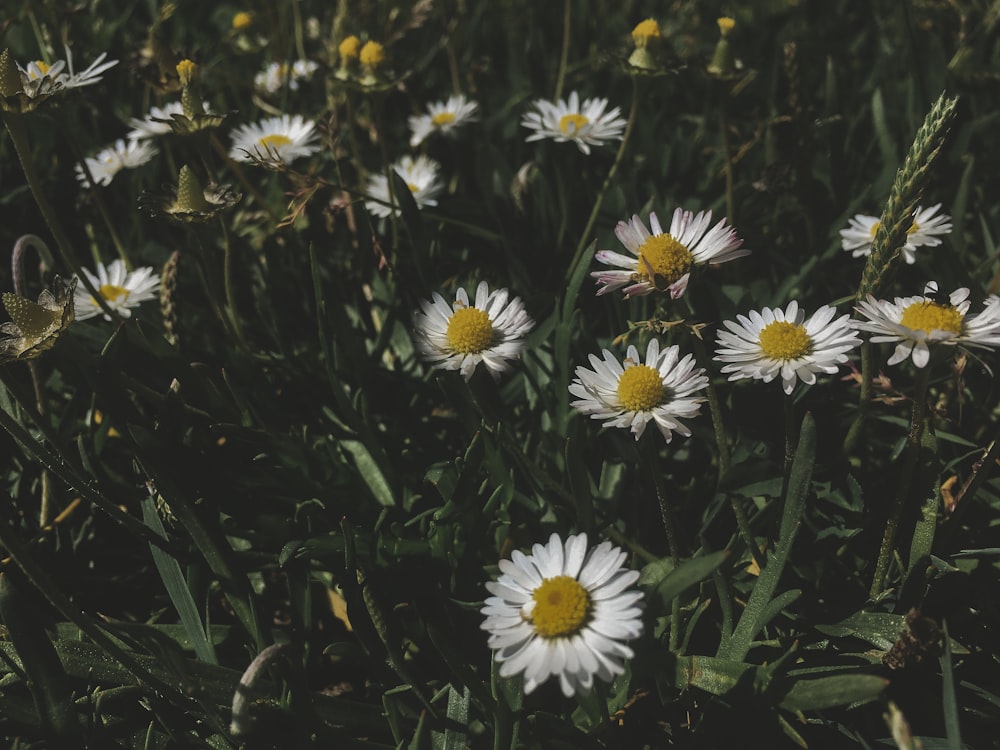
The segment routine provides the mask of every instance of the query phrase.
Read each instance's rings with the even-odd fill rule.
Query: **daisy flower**
[[[907,240],[902,249],[903,258],[908,265],[916,262],[916,247],[927,246],[938,246],[942,242],[937,235],[949,234],[952,230],[951,217],[943,213],[938,213],[942,205],[940,203],[925,209],[918,206],[913,216],[913,221],[907,232]],[[857,214],[849,222],[848,228],[840,230],[843,250],[852,252],[852,258],[867,256],[871,253],[871,245],[880,224],[879,217]]]
[[[405,155],[392,165],[391,169],[399,174],[409,189],[418,207],[437,205],[436,197],[443,189],[443,184],[439,179],[440,164],[431,158],[421,155],[415,158]],[[370,213],[383,218],[393,213],[398,214],[398,210],[391,207],[389,184],[387,175],[378,174],[369,176],[365,189],[366,194],[375,200],[365,201],[365,207]]]
[[[635,346],[629,346],[623,364],[608,350],[603,350],[603,360],[592,354],[589,358],[592,369],[576,367],[576,380],[569,387],[570,393],[579,398],[570,405],[593,419],[606,420],[606,426],[629,428],[638,441],[650,421],[654,421],[667,443],[671,441],[673,431],[687,437],[692,433],[680,419],[696,417],[704,398],[696,393],[708,386],[709,381],[703,368],[696,368],[693,356],[689,354],[680,360],[678,345],[671,346],[661,352],[659,341],[654,338],[649,341],[644,365]]]
[[[415,148],[433,133],[454,134],[455,129],[464,124],[474,121],[478,118],[478,105],[474,102],[467,101],[464,95],[450,96],[447,101],[429,104],[427,113],[422,115],[409,117],[409,126],[412,133],[410,145]]]
[[[97,185],[109,185],[116,174],[121,170],[134,168],[144,165],[158,153],[158,149],[150,142],[118,139],[114,144],[100,151],[93,157],[87,157],[85,161],[90,174]],[[77,164],[75,168],[77,179],[84,185],[88,184],[87,176],[82,166]]]
[[[527,314],[520,298],[509,299],[508,289],[498,289],[490,292],[486,282],[480,282],[476,290],[475,303],[471,305],[466,291],[462,288],[457,289],[455,301],[450,306],[440,294],[434,293],[432,301],[421,301],[421,311],[415,315],[416,347],[420,354],[436,368],[459,371],[468,381],[481,361],[496,380],[508,367],[508,361],[519,357],[524,345],[523,336],[533,328],[535,323]]]
[[[145,118],[130,118],[129,123],[133,129],[126,135],[129,140],[140,140],[159,136],[170,133],[174,130],[171,123],[175,121],[175,115],[184,116],[183,106],[180,101],[173,101],[161,107],[153,105]],[[203,102],[203,108],[207,111],[209,107],[208,102]]]
[[[610,140],[622,140],[626,120],[620,117],[620,109],[616,107],[605,112],[609,100],[602,98],[585,99],[581,107],[577,92],[571,92],[568,101],[560,99],[556,101],[538,100],[533,103],[534,111],[524,114],[521,125],[534,131],[526,140],[532,141],[550,138],[558,142],[574,142],[582,153],[590,155],[590,146],[599,146]]]
[[[311,120],[306,120],[300,115],[291,116],[285,115],[261,119],[258,123],[240,126],[233,131],[230,158],[239,161],[253,161],[254,157],[262,159],[273,159],[287,165],[296,159],[313,155],[319,151],[318,135],[315,131],[315,123]]]
[[[682,297],[689,283],[691,268],[696,265],[717,265],[749,254],[750,250],[742,248],[742,241],[724,218],[710,229],[711,211],[703,211],[696,214],[677,208],[673,215],[669,231],[664,233],[655,212],[649,215],[651,233],[637,214],[631,220],[617,223],[615,233],[619,240],[633,255],[601,250],[594,255],[598,262],[624,270],[597,271],[590,274],[602,286],[596,294],[601,295],[623,288],[626,297],[647,295],[657,290],[668,291],[673,299]]]
[[[870,295],[855,307],[868,320],[852,322],[856,328],[876,334],[870,338],[873,343],[899,342],[887,364],[894,365],[911,357],[915,366],[922,369],[930,361],[930,345],[960,345],[984,348],[1000,347],[1000,298],[992,294],[984,303],[984,308],[979,314],[969,317],[969,288],[961,288],[954,291],[943,301],[936,282],[932,281],[925,286],[924,295],[896,298],[892,302],[876,299]]]
[[[72,53],[69,47],[65,47],[66,61],[59,60],[50,65],[42,61],[33,61],[23,68],[18,64],[25,93],[29,92],[29,85],[33,88],[37,88],[40,83],[46,89],[44,82],[47,77],[55,87],[38,93],[49,93],[56,90],[82,87],[95,84],[102,80],[103,73],[118,63],[117,59],[104,62],[108,54],[102,53],[88,68],[76,74],[73,67]]]
[[[271,62],[264,71],[255,74],[253,86],[270,94],[276,93],[287,85],[290,90],[294,91],[299,88],[299,82],[310,79],[319,66],[316,62],[302,59],[296,61],[290,66],[285,62]]]
[[[86,269],[81,269],[110,308],[123,317],[131,317],[131,309],[143,302],[155,298],[159,286],[160,280],[152,267],[145,267],[129,272],[121,259],[116,259],[106,266],[98,263],[96,276]],[[81,285],[76,287],[75,296],[76,319],[83,320],[102,314],[107,321],[111,319],[84,287]]]
[[[529,556],[515,550],[509,560],[499,560],[500,577],[485,584],[490,595],[481,610],[486,619],[480,627],[489,632],[488,646],[493,650],[502,678],[524,673],[524,694],[529,694],[551,677],[557,677],[564,696],[590,693],[596,676],[607,683],[624,672],[624,662],[635,654],[625,642],[642,635],[643,593],[630,587],[638,580],[640,572],[623,567],[627,554],[607,541],[588,549],[586,534],[571,535],[564,541],[553,533],[546,545],[535,544]]]
[[[785,310],[766,308],[759,312],[751,311],[748,316],[738,315],[737,322],[725,321],[726,330],[719,330],[717,337],[716,361],[727,363],[722,369],[722,373],[730,373],[729,380],[752,378],[769,382],[780,374],[784,392],[790,395],[798,379],[809,385],[816,383],[816,373],[835,374],[839,365],[848,362],[847,352],[861,344],[846,314],[834,320],[836,309],[828,305],[821,306],[808,320],[796,301],[791,301]]]

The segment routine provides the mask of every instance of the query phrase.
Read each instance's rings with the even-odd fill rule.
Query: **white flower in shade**
[[[319,151],[318,136],[315,130],[315,123],[311,120],[306,120],[300,115],[291,116],[286,114],[280,116],[265,118],[256,123],[238,127],[233,131],[230,158],[240,161],[253,161],[255,157],[263,160],[272,159],[287,165],[299,158],[313,155]]]
[[[474,102],[467,101],[464,95],[450,96],[447,101],[429,104],[427,114],[409,117],[409,126],[412,132],[410,145],[415,148],[433,133],[453,134],[458,127],[465,124],[476,120],[478,116],[478,105]]]
[[[536,325],[526,312],[520,298],[509,299],[509,292],[505,289],[490,291],[486,282],[481,282],[477,287],[474,304],[470,305],[469,296],[463,288],[457,289],[455,301],[450,306],[440,294],[434,293],[432,301],[421,301],[421,311],[415,315],[416,345],[419,353],[435,367],[450,370],[459,370],[467,381],[481,361],[495,379],[509,367],[508,361],[519,357],[524,345],[523,336]]]
[[[24,67],[17,65],[21,75],[23,91],[29,96],[54,92],[63,89],[77,88],[98,83],[102,78],[103,73],[118,63],[117,59],[105,62],[106,53],[102,53],[88,68],[78,73],[74,72],[71,49],[66,47],[66,61],[58,60],[50,65],[42,61],[32,61]]]
[[[915,211],[911,225],[907,231],[907,239],[902,249],[903,258],[908,265],[916,262],[916,247],[927,246],[939,246],[942,241],[937,235],[949,234],[952,230],[951,217],[943,213],[938,213],[942,204],[939,203],[926,209],[919,207]],[[840,230],[843,250],[852,252],[852,257],[870,256],[872,243],[880,224],[879,217],[858,214],[849,220],[848,228]]]
[[[796,301],[791,301],[785,310],[766,308],[759,312],[751,311],[748,316],[737,315],[737,321],[724,321],[727,330],[720,330],[717,335],[716,361],[725,362],[722,373],[729,373],[729,380],[752,378],[769,382],[780,375],[784,392],[790,395],[798,379],[809,385],[816,383],[816,373],[835,374],[839,365],[848,362],[847,352],[861,344],[846,314],[835,320],[836,309],[827,305],[821,306],[808,320]]]
[[[704,398],[696,393],[708,387],[709,381],[704,369],[696,367],[693,356],[689,354],[680,360],[678,346],[671,346],[661,352],[659,342],[655,337],[649,341],[644,365],[635,346],[629,346],[623,364],[608,350],[603,350],[603,360],[592,354],[589,358],[592,369],[576,367],[576,378],[569,387],[570,393],[580,399],[570,405],[593,419],[606,420],[606,426],[629,428],[638,441],[649,422],[653,421],[667,442],[671,442],[673,431],[687,437],[692,433],[681,420],[697,416]]]
[[[595,257],[598,262],[623,270],[596,271],[590,274],[602,286],[596,294],[601,295],[624,287],[625,297],[642,296],[657,291],[668,291],[673,299],[681,297],[686,291],[693,265],[716,265],[750,254],[750,250],[742,247],[742,241],[724,218],[710,229],[711,211],[703,211],[696,214],[677,208],[674,212],[668,233],[663,231],[655,213],[649,214],[651,233],[637,214],[629,221],[620,221],[614,230],[619,240],[633,255],[603,250],[596,253]]]
[[[421,155],[415,158],[405,155],[391,166],[392,170],[398,173],[409,189],[418,207],[438,205],[436,198],[444,187],[439,178],[440,164],[431,158]],[[381,217],[387,217],[394,212],[398,214],[398,209],[391,208],[389,184],[387,175],[370,175],[365,188],[366,193],[372,200],[365,201],[365,207],[371,214]]]
[[[985,300],[983,309],[979,314],[969,317],[969,288],[959,288],[943,299],[936,282],[930,281],[926,286],[923,295],[896,298],[892,301],[878,300],[870,295],[855,307],[868,320],[852,322],[857,329],[877,334],[871,337],[873,343],[899,342],[887,364],[893,365],[910,358],[917,367],[924,368],[930,360],[930,345],[959,345],[983,348],[1000,347],[1000,299],[993,294]]]
[[[539,99],[533,103],[534,111],[524,114],[521,125],[535,131],[525,139],[530,142],[547,138],[560,142],[574,142],[582,153],[590,154],[590,146],[602,146],[606,141],[622,139],[626,120],[620,117],[620,109],[616,107],[606,112],[608,100],[603,98],[585,99],[581,107],[577,92],[572,92],[567,100],[548,101]]]
[[[112,145],[100,151],[93,157],[87,157],[85,161],[90,174],[97,185],[109,185],[117,173],[124,169],[136,168],[147,163],[158,153],[158,149],[150,142],[119,139]],[[75,169],[78,180],[85,186],[88,182],[86,174],[82,166],[77,164]]]
[[[488,646],[493,650],[502,678],[524,673],[524,694],[530,693],[551,677],[557,677],[564,696],[590,693],[596,677],[607,683],[624,672],[624,662],[635,654],[625,642],[642,635],[643,593],[630,587],[638,580],[640,572],[623,567],[627,554],[606,541],[588,550],[586,534],[570,535],[565,541],[553,533],[546,545],[535,544],[529,556],[515,550],[509,560],[499,560],[501,574],[497,580],[485,583],[490,595],[480,611],[486,618],[481,627],[489,633]]]
[[[183,115],[183,105],[179,100],[165,104],[163,108],[153,105],[145,118],[130,118],[129,123],[133,129],[126,135],[129,140],[140,140],[159,136],[171,133],[173,129],[171,124],[174,120],[174,115]],[[206,100],[203,104],[204,113],[209,114],[209,104]]]
[[[121,259],[116,259],[106,266],[98,264],[96,276],[86,269],[81,269],[110,308],[123,317],[131,317],[131,308],[137,307],[141,302],[156,298],[160,280],[153,267],[145,267],[129,272]],[[112,320],[103,311],[97,301],[82,284],[78,284],[75,293],[76,319],[81,320],[91,318],[104,313],[105,320]]]
[[[271,94],[276,93],[286,86],[291,90],[296,91],[299,87],[299,82],[310,79],[318,68],[318,63],[305,59],[296,61],[290,65],[286,62],[271,62],[266,69],[256,74],[254,78],[255,87]]]

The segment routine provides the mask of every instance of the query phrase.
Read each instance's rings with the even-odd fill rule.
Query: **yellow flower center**
[[[631,32],[634,42],[637,47],[645,47],[652,41],[661,39],[661,30],[659,24],[655,19],[649,18],[637,24]]]
[[[385,51],[383,46],[379,43],[372,41],[367,41],[360,50],[359,55],[360,62],[366,67],[373,69],[379,66],[385,59]]]
[[[913,221],[910,226],[907,230],[907,236],[912,234],[919,230],[919,226],[917,222]],[[881,225],[881,222],[875,222],[872,227],[870,231],[872,240],[874,238],[878,230]]]
[[[436,126],[441,126],[449,124],[455,121],[456,118],[454,113],[450,112],[442,112],[435,115],[431,118],[431,122]]]
[[[184,86],[188,86],[196,73],[197,65],[189,59],[183,59],[175,66],[181,83]]]
[[[808,354],[812,351],[812,340],[804,326],[786,321],[774,321],[761,330],[759,337],[759,344],[764,355],[773,360],[794,360]]]
[[[105,284],[98,288],[98,291],[104,300],[110,303],[115,303],[128,297],[129,291],[125,288],[117,285]]]
[[[650,280],[650,274],[658,279],[663,278],[668,285],[674,283],[690,270],[693,260],[693,256],[687,247],[682,244],[669,234],[652,235],[640,246],[637,272],[640,279]]]
[[[560,118],[559,127],[562,133],[569,136],[573,136],[582,128],[586,126],[589,122],[588,118],[578,113],[565,114]]]
[[[406,185],[410,192],[413,193],[417,193],[420,189],[418,185],[411,183],[407,182]]]
[[[495,335],[491,319],[485,311],[472,307],[467,307],[455,311],[450,320],[446,333],[449,344],[454,351],[464,354],[472,354],[479,353],[488,348],[493,343]]]
[[[723,38],[726,38],[735,26],[735,20],[730,17],[721,17],[717,19],[717,23],[720,33]]]
[[[237,31],[241,31],[245,30],[251,26],[253,22],[253,18],[251,14],[247,12],[240,11],[235,14],[232,19],[232,28]]]
[[[338,47],[339,56],[344,60],[353,59],[358,57],[361,44],[360,39],[354,35],[350,35],[343,40]]]
[[[586,590],[576,579],[569,576],[562,575],[551,578],[544,579],[532,594],[535,605],[531,615],[531,619],[536,633],[545,638],[554,638],[571,635],[579,631],[588,618],[591,606],[590,596]]]
[[[49,72],[51,66],[43,61],[39,60],[34,62],[43,77]]]
[[[292,140],[288,136],[278,133],[280,134],[270,134],[259,139],[258,144],[268,150],[276,150],[280,147],[292,144]]]
[[[638,412],[651,410],[662,403],[665,395],[665,391],[661,375],[658,371],[646,365],[637,365],[626,368],[619,378],[617,389],[618,397],[626,410]]]
[[[929,301],[921,301],[910,305],[903,311],[900,321],[902,325],[914,330],[921,330],[928,334],[935,330],[947,331],[959,335],[962,331],[964,316],[957,308],[949,304],[940,304]]]

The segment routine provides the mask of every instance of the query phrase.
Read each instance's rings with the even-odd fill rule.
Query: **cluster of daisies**
[[[626,554],[606,541],[588,550],[584,534],[562,538],[554,534],[546,545],[535,544],[529,556],[515,551],[509,560],[500,560],[500,577],[486,586],[491,595],[481,610],[501,676],[522,674],[526,694],[551,677],[557,679],[565,696],[588,691],[596,678],[611,681],[633,654],[626,642],[642,635],[642,592],[630,588],[639,575],[625,566]],[[958,289],[945,298],[930,281],[922,294],[888,301],[869,297],[857,305],[858,321],[825,304],[808,316],[794,299],[783,308],[762,308],[723,322],[717,334],[715,358],[729,379],[781,380],[783,393],[790,394],[798,382],[813,386],[819,374],[835,374],[861,340],[858,332],[872,333],[872,341],[897,343],[889,365],[911,358],[916,367],[927,367],[934,346],[1000,347],[1000,297],[989,296],[980,314],[969,316],[969,289]],[[643,355],[630,345],[622,362],[610,349],[589,357],[590,367],[577,367],[570,389],[573,408],[612,427],[628,428],[637,441],[652,421],[668,444],[674,433],[691,436],[685,421],[698,415],[709,375],[676,345],[665,347],[653,336]],[[711,211],[693,213],[677,208],[667,232],[653,213],[648,226],[637,216],[617,224],[616,235],[628,254],[601,250],[595,258],[613,269],[593,272],[599,295],[621,289],[626,297],[666,292],[674,299],[684,295],[698,266],[714,266],[750,253],[725,218],[712,226]],[[436,368],[458,370],[467,381],[481,362],[496,379],[521,354],[534,323],[520,299],[480,282],[472,302],[464,289],[458,289],[453,304],[435,292],[431,301],[423,302],[414,322],[418,352]],[[934,219],[935,208],[917,213],[909,242],[935,245],[949,228],[947,217]]]

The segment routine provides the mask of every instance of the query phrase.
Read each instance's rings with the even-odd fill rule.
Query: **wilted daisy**
[[[922,246],[938,246],[942,242],[937,235],[949,234],[952,230],[951,217],[943,213],[938,213],[943,205],[939,203],[926,209],[919,207],[915,211],[911,225],[907,231],[907,239],[902,249],[903,258],[908,265],[916,262],[916,248]],[[840,230],[843,251],[852,251],[852,258],[867,256],[871,253],[872,242],[879,227],[880,222],[878,217],[858,214],[849,220],[849,228]]]
[[[98,263],[96,276],[86,269],[82,270],[109,307],[123,317],[131,317],[131,309],[148,300],[156,298],[160,280],[153,267],[145,267],[129,272],[121,259],[116,259],[106,266]],[[80,284],[76,289],[75,296],[76,318],[81,321],[103,313],[106,320],[112,319],[103,312],[97,300]]]
[[[650,421],[654,422],[667,442],[671,442],[673,431],[687,437],[692,433],[681,420],[697,416],[704,398],[696,393],[709,385],[704,369],[696,367],[693,356],[689,354],[681,359],[676,344],[660,352],[660,342],[654,338],[649,341],[644,365],[635,346],[629,346],[623,364],[608,350],[603,350],[603,360],[592,354],[589,358],[592,369],[576,367],[576,378],[569,388],[570,393],[578,398],[571,406],[594,419],[606,420],[606,426],[629,428],[638,441]]]
[[[547,138],[560,142],[573,141],[582,153],[590,154],[590,146],[602,146],[606,141],[622,139],[626,120],[620,117],[620,109],[616,107],[605,112],[609,100],[602,98],[585,99],[581,107],[577,92],[572,92],[567,100],[548,101],[539,99],[533,103],[534,111],[524,114],[521,125],[535,131],[525,139],[530,142]]]
[[[159,151],[151,142],[119,139],[112,145],[100,151],[93,157],[87,157],[85,161],[90,174],[97,185],[108,185],[119,171],[138,167],[144,165]],[[88,182],[87,176],[82,166],[77,164],[75,169],[78,180],[85,186]]]
[[[50,65],[42,61],[31,61],[24,67],[17,65],[22,75],[22,80],[32,84],[42,81],[47,78],[56,82],[59,88],[76,88],[96,84],[101,80],[104,72],[117,64],[117,59],[104,62],[107,54],[103,53],[89,66],[84,70],[78,73],[74,71],[71,51],[69,47],[65,47],[66,61],[58,60]],[[25,86],[26,92],[29,87]]]
[[[856,328],[876,334],[870,338],[873,343],[899,342],[887,363],[891,366],[911,357],[917,367],[924,368],[930,360],[930,345],[959,345],[983,348],[1000,347],[1000,298],[992,294],[984,303],[984,309],[977,315],[967,317],[970,305],[968,288],[957,289],[944,300],[938,289],[937,282],[927,283],[923,295],[896,298],[892,301],[878,300],[870,295],[855,308],[868,320],[852,322]]]
[[[524,345],[523,336],[533,328],[535,323],[527,314],[520,298],[509,299],[509,292],[505,289],[490,291],[486,282],[480,282],[472,305],[464,288],[457,289],[455,303],[449,304],[440,294],[434,293],[432,301],[421,301],[421,311],[415,315],[416,345],[419,353],[436,368],[459,370],[467,381],[481,361],[495,379],[509,367],[508,360],[519,358]]]
[[[309,156],[319,151],[318,138],[313,121],[304,119],[301,115],[291,116],[286,114],[281,116],[265,118],[254,124],[240,126],[233,131],[230,157],[235,160],[252,162],[254,157],[262,159],[275,159],[287,165],[298,158]]]
[[[717,265],[749,254],[750,250],[742,248],[742,241],[724,218],[709,229],[712,215],[711,211],[703,211],[696,214],[677,208],[673,215],[669,231],[664,233],[655,213],[649,214],[651,233],[637,214],[629,221],[618,222],[615,232],[620,242],[631,252],[631,256],[611,251],[598,251],[595,256],[598,262],[625,270],[596,271],[590,274],[602,286],[596,294],[601,295],[624,287],[625,297],[648,295],[654,291],[668,291],[673,299],[681,297],[685,292],[689,282],[691,269],[695,265]]]
[[[423,155],[414,158],[405,154],[391,166],[392,170],[399,174],[409,189],[418,207],[437,205],[436,197],[444,187],[439,178],[440,163]],[[365,201],[365,207],[371,213],[380,217],[387,217],[394,212],[391,204],[388,176],[380,174],[369,176],[365,189],[366,194],[375,200]]]
[[[447,101],[429,104],[427,114],[409,117],[409,126],[412,132],[410,143],[413,148],[417,147],[432,133],[453,134],[457,127],[477,119],[478,105],[474,102],[467,101],[464,95],[450,96]]]
[[[558,678],[564,696],[590,693],[596,676],[607,683],[624,672],[624,662],[635,654],[625,642],[642,635],[643,593],[630,587],[637,581],[640,572],[623,567],[627,554],[607,541],[588,549],[586,534],[570,535],[565,541],[553,533],[546,545],[535,544],[529,556],[515,550],[509,560],[499,560],[500,577],[485,585],[490,594],[481,610],[486,619],[480,627],[490,633],[488,642],[503,678],[523,673],[525,695],[553,676]]]
[[[179,100],[165,104],[162,108],[154,105],[150,107],[150,111],[145,118],[130,118],[129,123],[133,129],[126,136],[132,140],[140,140],[164,135],[174,131],[173,123],[177,121],[175,116],[184,117],[183,105]],[[207,112],[209,105],[207,101],[203,103],[203,107]]]
[[[816,373],[835,374],[839,365],[848,362],[847,352],[862,343],[852,328],[848,314],[835,319],[836,309],[827,305],[821,306],[808,320],[796,301],[791,301],[784,310],[765,308],[759,312],[751,311],[747,316],[737,315],[737,321],[724,321],[727,330],[719,330],[717,337],[716,361],[727,363],[721,371],[729,374],[729,380],[752,378],[769,382],[780,374],[784,393],[790,394],[798,379],[809,385],[816,383]]]
[[[290,65],[286,62],[271,62],[266,69],[256,74],[254,78],[254,86],[259,89],[272,94],[281,90],[286,86],[293,91],[298,89],[300,81],[308,80],[318,68],[318,63],[305,59],[296,61]]]

